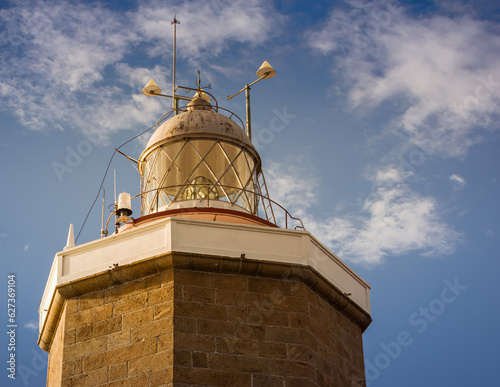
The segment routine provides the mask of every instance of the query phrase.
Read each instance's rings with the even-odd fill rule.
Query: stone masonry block
[[[128,369],[127,362],[122,362],[117,364],[113,364],[109,366],[109,381],[113,381],[126,378],[128,373]]]
[[[148,373],[144,373],[135,377],[119,380],[106,384],[106,387],[133,387],[148,386],[149,380],[149,375]],[[158,387],[161,384],[157,384]]]
[[[211,288],[207,288],[198,286],[183,285],[183,300],[187,301],[207,303],[215,303],[215,290]]]
[[[83,326],[76,329],[76,342],[83,341],[117,332],[121,330],[122,321],[121,317],[115,317],[103,321],[99,321],[95,323]]]
[[[189,335],[181,333],[174,333],[174,348],[177,350],[204,351],[202,352],[213,352],[215,349],[215,339],[213,336],[201,335]]]
[[[163,318],[165,319],[158,320],[140,325],[135,327],[131,328],[131,339],[133,343],[146,339],[153,338],[173,332],[173,318]]]
[[[105,294],[105,302],[107,303],[114,302],[121,299],[126,298],[149,291],[153,289],[159,288],[161,285],[161,274],[157,274],[151,276],[128,282],[106,289]]]
[[[173,321],[175,329],[176,332],[185,333],[197,333],[197,319],[184,317],[174,316]]]
[[[192,351],[192,359],[193,367],[198,368],[207,368],[208,366],[208,355],[207,353],[194,351],[193,353]]]
[[[156,304],[161,303],[168,301],[170,301],[174,299],[174,289],[173,285],[167,285],[169,286],[162,287],[158,289],[151,290],[149,293],[149,305],[152,306]]]
[[[161,352],[155,353],[149,355],[136,358],[132,360],[128,361],[128,376],[134,376],[146,372],[154,371],[159,370],[170,367],[172,364],[174,356],[173,355],[173,351],[165,351]]]
[[[129,329],[134,327],[143,326],[143,325],[153,321],[154,311],[154,307],[150,307],[143,309],[139,310],[129,313],[122,315],[122,329]]]
[[[185,383],[189,385],[202,386],[225,387],[231,386],[244,387],[251,387],[251,376],[249,373],[241,372],[229,372],[222,370],[217,370],[209,369],[209,370],[198,368],[178,367],[175,371],[175,377],[176,383]]]
[[[245,340],[237,338],[234,336],[228,336],[222,337],[217,337],[216,339],[217,353],[224,353],[240,355],[251,356],[258,356],[258,346],[257,341],[253,340]]]
[[[287,359],[287,345],[284,343],[267,342],[263,341],[258,341],[258,356],[263,357],[275,358],[280,359]]]
[[[181,285],[188,284],[195,284],[202,287],[209,287],[210,281],[208,273],[192,271],[188,270],[175,270],[174,275],[174,282]]]
[[[192,360],[191,351],[185,350],[175,350],[174,352],[173,363],[174,367],[191,367],[192,365]]]
[[[210,307],[203,303],[199,303],[183,301],[175,301],[174,307],[176,316],[179,316],[195,318],[203,318],[207,319],[226,320],[227,315],[225,307],[220,305],[210,305]]]
[[[79,327],[93,323],[97,321],[107,320],[112,317],[112,305],[108,304],[89,309],[86,309],[80,312],[72,313],[67,315],[66,324],[66,329],[69,329]]]
[[[284,387],[285,380],[284,377],[275,376],[258,374],[252,374],[252,387]]]
[[[93,308],[104,304],[104,290],[100,290],[100,291],[90,293],[79,297],[79,311],[84,311],[82,310]]]
[[[87,372],[67,378],[64,378],[62,385],[70,387],[81,387],[85,386],[86,387],[95,386],[106,383],[108,380],[108,373],[107,368],[103,368],[98,370]]]
[[[158,371],[154,371],[150,373],[150,385],[153,386],[166,386],[173,387],[173,367],[169,367]],[[146,387],[146,384],[141,385]]]
[[[210,273],[210,286],[217,289],[222,289],[246,291],[248,290],[248,278],[245,276],[233,275],[213,273]]]
[[[95,354],[84,358],[83,367],[84,371],[89,371],[105,367],[109,364],[115,364],[145,356],[156,352],[156,339],[150,339],[131,344],[127,346],[118,348],[101,353]]]
[[[174,335],[175,334],[171,333],[170,334],[166,334],[158,337],[157,351],[160,352],[164,351],[173,350],[174,346],[173,347],[174,337],[173,339]]]
[[[174,313],[173,307],[174,305],[173,301],[166,301],[168,302],[163,302],[159,304],[154,305],[154,320],[162,319],[163,318],[167,317],[171,317],[175,314]]]
[[[107,345],[107,337],[101,337],[65,346],[64,351],[64,360],[70,360],[106,351]]]
[[[148,293],[146,292],[134,296],[119,300],[115,301],[113,304],[113,316],[118,316],[148,307]]]
[[[198,318],[197,323],[198,328],[197,332],[202,335],[223,336],[229,335],[234,336],[236,330],[234,322],[217,320],[199,319]]]
[[[108,335],[108,350],[114,349],[120,347],[127,345],[131,343],[131,334],[130,330],[126,330],[117,332]]]

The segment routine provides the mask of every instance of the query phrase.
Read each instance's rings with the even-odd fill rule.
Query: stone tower
[[[157,127],[138,163],[141,175],[140,216],[131,219],[130,196],[124,195],[115,206],[118,230],[111,235],[91,242],[67,248],[56,254],[40,307],[40,347],[49,353],[47,386],[272,386],[288,387],[297,386],[363,386],[365,378],[363,357],[362,334],[371,322],[369,285],[323,245],[284,209],[269,198],[259,156],[242,127],[210,103],[206,93],[199,89],[188,105]]]

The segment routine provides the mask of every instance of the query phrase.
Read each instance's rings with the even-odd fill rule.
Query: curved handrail
[[[206,187],[208,193],[209,189],[218,187],[226,189],[232,189],[254,195],[261,199],[256,202],[263,204],[263,200],[269,201],[270,205],[275,205],[282,210],[285,216],[285,229],[289,229],[288,224],[288,219],[296,221],[300,223],[300,225],[295,226],[294,229],[299,229],[306,230],[301,219],[293,216],[280,204],[256,191],[233,186],[218,184],[195,184],[202,187]],[[157,188],[143,192],[131,197],[131,200],[141,196],[141,209],[142,205],[143,196],[152,192],[163,191],[167,189],[172,189],[180,191],[184,188],[185,189],[194,184],[188,183],[188,184],[164,186],[164,187]],[[210,200],[214,200],[236,204],[235,202],[227,201],[216,199],[210,199],[208,196],[203,198],[196,198],[196,200],[207,203],[207,209],[209,206]],[[274,219],[265,219],[268,221],[279,227],[278,222]],[[164,195],[171,201],[170,203],[185,201],[183,200],[173,200],[166,194]],[[156,201],[156,211],[158,211],[158,198]],[[256,213],[259,205],[258,203],[256,207]],[[252,214],[263,219],[264,219],[256,214]],[[241,193],[237,198],[238,200],[241,196]]]

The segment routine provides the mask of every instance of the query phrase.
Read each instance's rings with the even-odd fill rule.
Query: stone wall
[[[173,334],[173,323],[172,308],[174,295],[172,277],[172,270],[95,292],[67,301],[66,312],[66,333],[64,339],[64,351],[62,381],[62,386],[159,386],[172,382]]]
[[[320,386],[359,387],[364,379],[362,328],[308,286],[299,280],[263,277],[255,273],[235,274],[173,266],[168,270],[66,300],[50,350],[48,381],[50,386],[58,386],[57,379],[65,386],[210,386],[295,387]],[[62,371],[58,371],[57,363],[62,361]]]
[[[62,375],[64,341],[66,308],[63,308],[61,315],[60,322],[57,327],[50,353],[47,370],[47,386],[52,386],[56,387],[61,385]]]

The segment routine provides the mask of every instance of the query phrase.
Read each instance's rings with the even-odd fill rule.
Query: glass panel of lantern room
[[[238,154],[239,154],[242,147],[240,146],[236,146],[232,144],[224,142],[221,142],[220,144],[224,151],[227,157],[231,161],[235,159]]]
[[[244,188],[251,176],[251,171],[248,164],[245,159],[244,150],[237,158],[232,161],[231,167],[226,173],[221,180],[221,184],[239,188]],[[253,170],[254,164],[255,163],[251,161],[250,166]]]
[[[150,172],[149,166],[147,162],[147,161],[140,163],[141,184],[141,192],[145,192],[147,191],[148,181],[148,176]]]
[[[180,189],[179,185],[181,185],[186,178],[184,171],[186,169],[181,165],[182,159],[181,155],[185,152],[189,152],[190,151],[185,149],[189,148],[185,141],[180,141],[178,142],[171,142],[164,144],[161,148],[166,157],[164,161],[164,171],[162,175],[157,178],[161,187],[166,188],[162,190],[171,196],[175,196]]]
[[[150,179],[150,183],[151,189],[159,188],[163,185],[161,183],[164,177],[170,162],[167,157],[160,147],[155,151],[156,155],[151,159],[151,171],[152,171]]]
[[[221,169],[225,169],[228,164],[220,155],[217,155],[217,142],[213,140],[206,140],[190,139],[188,143],[181,151],[175,163],[175,167],[170,170],[164,184],[168,186],[177,186],[177,190],[181,189],[184,190],[196,177],[203,177],[214,184],[217,180]],[[182,200],[180,194],[177,200]]]
[[[229,166],[229,162],[222,151],[220,145],[217,143],[210,151],[205,158],[206,163],[209,165],[213,173],[215,174],[216,178],[215,180],[212,179],[214,182],[219,179]]]
[[[209,180],[213,183],[216,182],[220,174],[220,170],[225,168],[224,165],[227,164],[218,152],[218,145],[216,140],[191,140],[191,144],[198,154],[197,162],[203,158],[203,162],[194,170],[193,177],[201,176]]]
[[[244,177],[248,175],[248,167],[241,168],[241,164],[239,167],[237,160],[243,154],[242,147],[226,143],[221,143],[222,148],[221,151],[221,156],[225,159],[230,161],[230,167],[226,172],[225,168],[223,172],[224,174],[221,180],[221,184],[232,187],[229,191],[233,191],[238,188],[242,188],[242,184],[238,178],[239,175]]]
[[[155,191],[147,193],[143,197],[143,206],[141,210],[142,215],[146,215],[150,213],[155,212],[156,204],[156,191]]]
[[[150,193],[145,193],[152,189],[150,181],[152,175],[151,171],[152,159],[154,159],[155,153],[149,155],[143,163],[141,163],[140,171],[141,175],[141,193],[143,193],[141,211],[143,215],[149,213],[149,209],[153,200],[153,196],[154,192]]]
[[[167,165],[167,172],[162,181],[162,187],[167,187],[166,191],[171,195],[175,196],[183,189],[182,185],[189,183],[193,170],[200,159],[196,152],[190,144],[190,140],[182,149],[178,147],[178,144],[167,144],[163,147],[173,161],[172,165]]]
[[[252,213],[254,213],[254,198],[252,193],[254,189],[254,185],[248,182],[253,182],[250,166],[252,169],[255,164],[252,160],[249,164],[245,159],[245,151],[243,151],[237,158],[233,160],[231,167],[226,173],[221,180],[221,184],[234,187],[230,192],[231,194],[231,202],[249,210]]]

